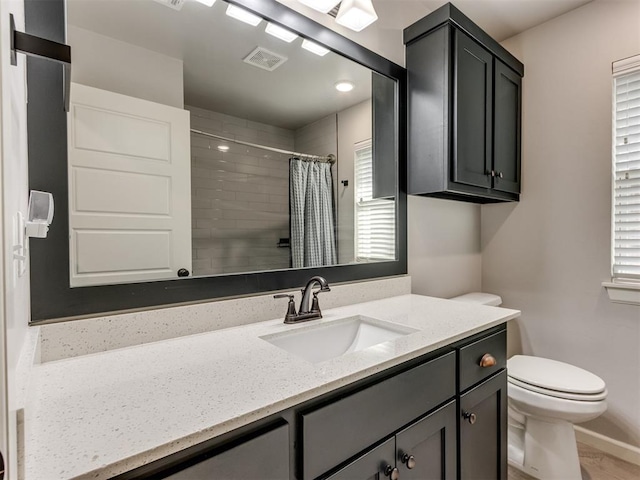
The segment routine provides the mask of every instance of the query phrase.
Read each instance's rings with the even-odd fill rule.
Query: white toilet
[[[596,375],[575,366],[549,359],[522,355],[515,355],[507,361],[509,418],[508,441],[508,460],[511,465],[536,478],[554,480],[582,480],[573,424],[592,420],[605,412],[607,392],[605,382]],[[479,293],[472,293],[451,299],[496,306],[501,304],[501,298],[494,295]]]

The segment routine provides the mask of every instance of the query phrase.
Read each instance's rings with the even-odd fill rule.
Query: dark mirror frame
[[[203,301],[301,287],[312,275],[322,275],[331,283],[352,281],[407,274],[406,165],[406,69],[273,0],[225,0],[254,12],[269,21],[277,23],[370,69],[397,81],[397,153],[398,177],[396,235],[396,261],[340,265],[327,267],[281,270],[112,285],[69,288],[69,234],[67,156],[67,121],[63,106],[63,76],[61,66],[36,58],[27,58],[29,185],[30,189],[52,192],[55,200],[55,216],[47,239],[31,239],[30,252],[31,278],[31,322],[85,316],[127,310]],[[65,0],[26,0],[25,4],[26,32],[65,44]]]

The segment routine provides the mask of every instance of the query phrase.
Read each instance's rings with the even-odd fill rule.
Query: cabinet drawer
[[[455,395],[455,352],[451,352],[327,405],[301,415],[302,424],[303,480],[309,480],[315,478],[407,424]]]
[[[288,480],[290,476],[289,471],[289,426],[285,424],[251,439],[237,443],[221,453],[203,454],[198,462],[169,476],[161,476],[160,478],[175,480],[210,479],[223,480]]]
[[[396,458],[395,437],[390,439],[362,456],[326,479],[327,480],[346,480],[361,479],[382,478],[385,470],[387,466],[395,467]]]
[[[459,386],[461,392],[501,369],[506,367],[506,329],[494,334],[476,341],[459,349]],[[495,366],[482,367],[480,363],[485,354],[489,354],[495,358]]]

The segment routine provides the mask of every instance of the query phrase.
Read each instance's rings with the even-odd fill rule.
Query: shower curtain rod
[[[313,155],[281,149],[248,142],[225,137],[195,129],[190,129],[191,132],[197,134],[243,145],[262,149],[278,153],[290,155],[297,157],[303,157],[302,160],[311,160],[333,164],[337,161],[335,155],[331,154],[324,156]]]

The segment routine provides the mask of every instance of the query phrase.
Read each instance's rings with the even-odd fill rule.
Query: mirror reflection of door
[[[183,2],[178,10],[156,0],[68,0],[68,40],[74,55],[71,101],[85,109],[81,123],[70,128],[70,206],[84,200],[84,210],[70,210],[70,250],[72,287],[174,278],[188,270],[190,277],[390,260],[395,257],[395,222],[396,160],[395,121],[395,82],[332,52],[319,50],[294,34],[258,18],[241,20],[228,14],[229,5],[220,0],[210,7],[194,1]],[[358,217],[355,175],[358,144],[372,139],[372,186],[376,187],[375,176],[387,178],[386,207]],[[292,162],[303,162],[310,176],[291,175]],[[303,186],[302,204],[292,203],[290,192]],[[360,254],[365,241],[384,253]],[[336,84],[345,81],[353,87],[350,91],[337,91]],[[83,92],[103,99],[103,107],[96,106]],[[183,151],[174,149],[187,134],[189,146]],[[84,143],[79,145],[76,131],[85,131]],[[391,171],[382,169],[382,158],[391,166]],[[294,265],[294,257],[304,259]]]

